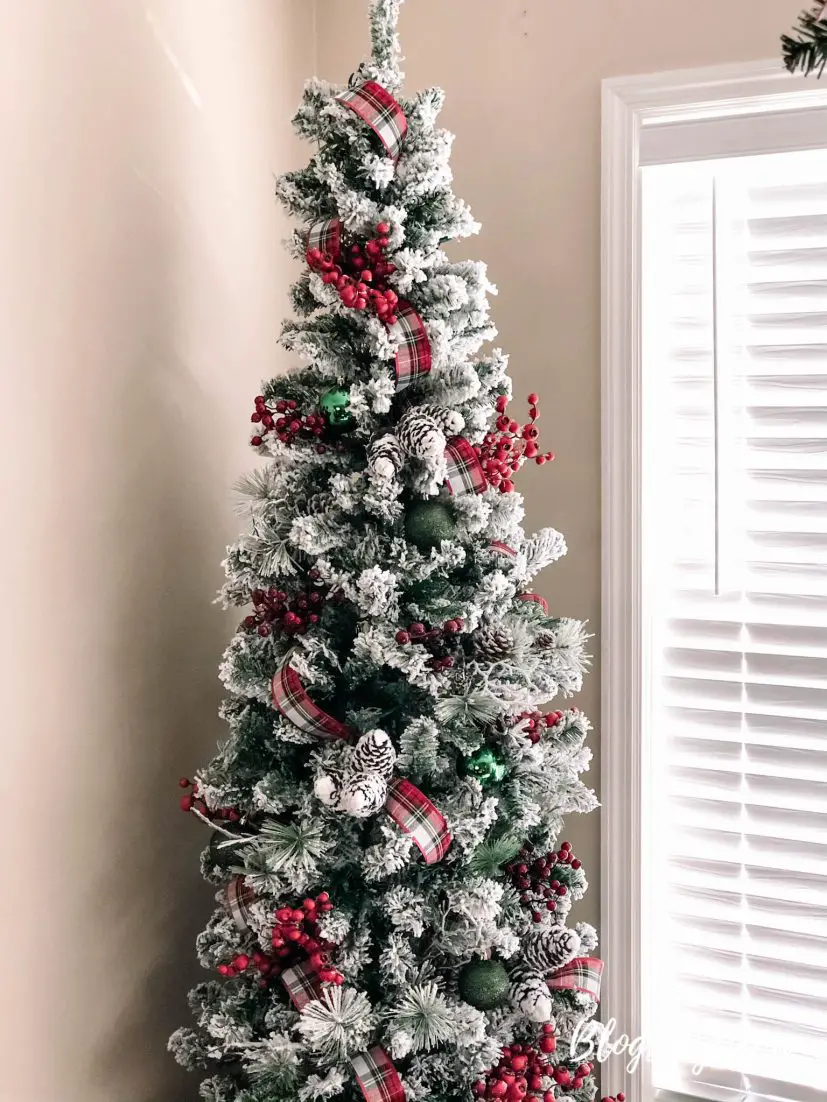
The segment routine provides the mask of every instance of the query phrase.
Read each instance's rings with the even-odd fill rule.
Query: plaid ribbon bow
[[[339,217],[314,224],[310,229],[308,233],[306,248],[306,254],[317,248],[321,253],[329,256],[333,261],[337,261],[342,255],[342,223]]]
[[[394,160],[398,159],[408,127],[407,119],[400,105],[386,89],[375,81],[368,81],[349,90],[337,98],[338,102],[354,111],[378,136],[389,156]]]
[[[448,851],[452,840],[444,817],[427,797],[405,778],[399,778],[389,785],[385,810],[403,831],[411,836],[428,864],[433,864],[441,860]],[[352,738],[352,730],[329,715],[312,702],[295,671],[289,667],[289,654],[273,678],[273,700],[278,710],[302,731],[327,740]]]
[[[361,1090],[367,1102],[405,1102],[405,1093],[399,1076],[392,1062],[385,1051],[379,1045],[358,1054],[351,1061]]]
[[[309,1003],[319,998],[321,990],[321,985],[316,971],[308,960],[298,964],[285,971],[281,977],[287,993],[297,1010],[301,1012]]]
[[[249,908],[255,901],[255,895],[251,888],[247,885],[244,876],[236,876],[225,886],[225,902],[239,932],[244,933],[249,929]]]
[[[400,300],[396,310],[397,321],[389,327],[389,333],[396,342],[396,377],[398,390],[404,389],[420,377],[430,373],[432,366],[432,353],[430,341],[423,321],[408,302]]]
[[[549,613],[549,606],[547,600],[539,594],[532,592],[527,592],[518,595],[518,599],[522,601],[531,602],[538,604],[547,616]]]
[[[448,472],[447,485],[452,495],[460,495],[469,493],[482,494],[488,487],[487,478],[477,455],[469,441],[462,437],[458,437],[451,440],[445,451]]]
[[[547,982],[550,990],[574,990],[587,994],[599,1002],[602,976],[604,968],[604,962],[596,958],[575,958],[556,972]]]
[[[389,785],[389,794],[384,808],[403,832],[410,835],[428,865],[439,863],[447,853],[452,841],[444,816],[424,794],[405,778],[398,778]]]
[[[310,699],[297,673],[289,664],[289,654],[274,676],[272,684],[272,694],[276,708],[295,726],[304,732],[329,741],[350,738],[352,733],[347,726],[328,714]]]

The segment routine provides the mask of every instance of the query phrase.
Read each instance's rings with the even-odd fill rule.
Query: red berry
[[[185,777],[181,777],[179,780],[179,787],[184,788],[188,788],[192,785],[189,779]]]
[[[533,392],[528,395],[528,403],[532,406],[536,406],[539,401],[539,396]]]
[[[263,442],[262,437],[257,435],[251,438],[251,445],[255,447],[259,447]]]
[[[403,630],[401,630],[396,633],[395,640],[401,645],[407,645],[410,641],[410,637],[409,633]]]
[[[193,804],[193,797],[189,794],[182,797],[180,801],[180,807],[182,811],[186,812],[190,812],[192,808]]]
[[[386,237],[391,231],[391,227],[388,223],[384,222],[380,222],[376,227],[376,232],[379,237]]]
[[[617,1102],[625,1102],[625,1094],[622,1092],[618,1092],[617,1097],[616,1095]]]
[[[328,903],[330,898],[328,892],[321,892],[316,898],[316,903],[320,904]]]
[[[233,960],[233,966],[240,971],[244,971],[249,967],[250,959],[246,954],[240,954]]]

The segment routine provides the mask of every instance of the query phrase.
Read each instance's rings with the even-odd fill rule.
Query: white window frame
[[[647,677],[644,600],[641,572],[642,461],[643,448],[641,326],[640,197],[641,137],[647,127],[660,127],[665,139],[699,119],[729,120],[746,115],[756,116],[756,147],[740,139],[732,153],[781,152],[796,144],[795,115],[827,107],[827,84],[788,74],[776,60],[603,80],[602,205],[602,645],[601,753],[602,765],[601,954],[607,962],[602,994],[603,1020],[616,1019],[615,1042],[624,1033],[633,1039],[644,1035],[642,986],[646,981],[645,876],[641,868],[648,825],[641,795],[650,752],[644,742]],[[653,1090],[648,1062],[644,1059],[635,1075],[627,1073],[628,1054],[616,1053],[602,1065],[604,1090],[623,1090],[637,1102],[693,1102]]]

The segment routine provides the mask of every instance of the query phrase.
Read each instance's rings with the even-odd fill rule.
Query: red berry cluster
[[[508,863],[505,867],[513,885],[520,893],[520,902],[531,909],[534,922],[542,921],[542,908],[549,912],[557,911],[557,898],[565,896],[568,892],[567,886],[555,875],[563,864],[575,869],[581,868],[581,862],[575,857],[570,842],[563,842],[559,851],[550,851],[544,855],[535,856],[533,844],[525,841],[520,852],[514,860]]]
[[[313,626],[317,624],[329,597],[329,590],[325,587],[308,587],[292,597],[285,592],[272,587],[267,590],[259,589],[253,591],[252,600],[255,612],[244,619],[243,626],[249,631],[256,630],[261,637],[283,634],[289,636],[305,634]],[[333,603],[340,603],[344,596],[338,593],[329,598]]]
[[[507,411],[509,400],[504,394],[497,399],[496,408],[499,415],[496,422],[496,432],[490,432],[485,435],[483,442],[474,449],[481,463],[489,484],[505,493],[514,491],[512,476],[520,470],[526,460],[533,459],[539,466],[555,459],[552,452],[540,453],[537,439],[539,432],[535,423],[539,417],[538,406],[539,399],[536,393],[528,395],[530,421],[523,426],[508,416]]]
[[[568,1067],[562,1064],[555,1067],[552,1073],[555,1082],[563,1092],[567,1092],[582,1089],[586,1078],[593,1072],[594,1065],[589,1062],[583,1062],[573,1071]]]
[[[552,1069],[547,1057],[556,1050],[556,1043],[553,1024],[547,1023],[543,1028],[543,1033],[537,1047],[515,1044],[503,1047],[501,1061],[482,1078],[473,1084],[472,1091],[476,1097],[497,1102],[555,1102],[556,1096],[550,1081],[555,1078],[556,1069]]]
[[[620,1092],[615,1096],[605,1096],[601,1098],[601,1102],[625,1102],[626,1095],[622,1092]]]
[[[307,898],[296,908],[282,907],[275,913],[276,923],[272,935],[272,943],[275,954],[283,961],[301,951],[307,954],[321,981],[342,985],[343,975],[330,966],[330,953],[336,949],[335,943],[323,940],[318,921],[319,915],[334,910],[328,892],[322,892],[315,899]]]
[[[236,808],[222,808],[211,811],[207,806],[204,800],[198,797],[198,784],[182,776],[179,781],[179,788],[193,790],[180,797],[180,807],[182,811],[187,812],[196,811],[212,820],[224,820],[237,823],[242,817],[241,812]]]
[[[455,642],[456,638],[464,629],[464,621],[457,617],[446,621],[441,628],[429,628],[421,622],[412,623],[407,630],[401,630],[396,633],[396,641],[401,645],[423,645],[432,655],[428,663],[429,667],[436,672],[453,668],[456,659],[446,651]]]
[[[273,951],[271,955],[256,951],[249,955],[245,953],[237,954],[230,964],[220,964],[216,970],[226,978],[232,978],[254,967],[260,974],[259,986],[266,987],[271,979],[276,978],[287,968],[295,964],[302,955],[306,955],[316,971],[320,981],[340,985],[344,982],[343,975],[330,965],[331,954],[337,949],[335,943],[322,940],[317,917],[334,909],[327,892],[322,892],[315,899],[307,898],[297,907],[281,907],[276,913],[272,939]]]
[[[376,226],[376,237],[366,242],[364,246],[355,243],[337,262],[329,255],[316,248],[307,251],[307,258],[310,268],[322,274],[323,283],[335,285],[345,307],[359,310],[372,310],[381,321],[388,325],[393,325],[397,321],[396,312],[399,296],[387,285],[387,278],[396,270],[394,265],[387,261],[385,253],[389,245],[390,224],[382,222]]]
[[[519,721],[524,721],[523,726],[530,742],[535,745],[541,741],[543,729],[552,728],[564,718],[562,712],[557,711],[545,714],[538,712],[525,711],[518,716]]]
[[[323,436],[328,425],[322,413],[305,414],[299,410],[296,400],[279,399],[273,408],[269,407],[264,396],[258,395],[255,399],[255,409],[250,421],[261,427],[251,439],[251,444],[256,447],[262,444],[265,436],[273,431],[284,445],[293,445],[299,438],[309,440]],[[317,450],[322,454],[327,450],[325,445],[318,443]]]

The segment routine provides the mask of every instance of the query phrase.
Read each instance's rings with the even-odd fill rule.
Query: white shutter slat
[[[645,444],[644,576],[647,580],[651,678],[651,865],[653,880],[648,918],[654,959],[646,1014],[653,1039],[653,1088],[694,1102],[821,1102],[827,1073],[827,154],[826,150],[798,156],[655,166],[644,169],[643,325]]]

